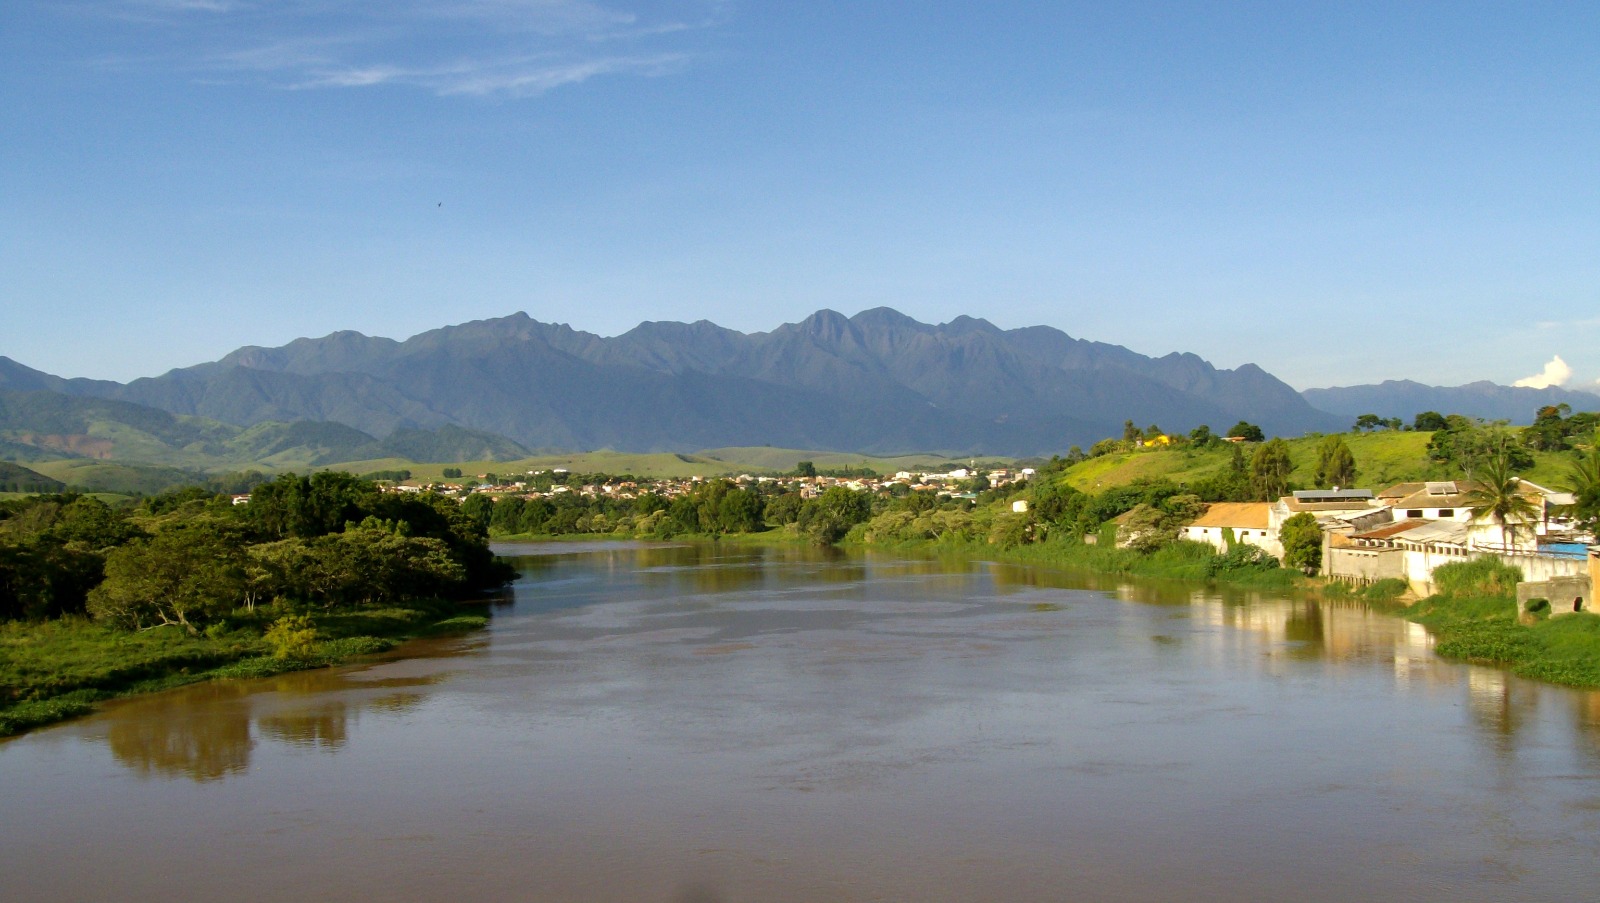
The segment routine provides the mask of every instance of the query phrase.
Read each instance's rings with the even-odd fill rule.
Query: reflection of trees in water
[[[144,776],[187,777],[198,782],[215,780],[246,770],[254,744],[247,706],[240,704],[248,689],[242,684],[218,681],[175,694],[160,694],[138,704],[121,707],[113,714],[107,737],[112,755],[119,763]]]
[[[763,584],[767,578],[767,548],[714,544],[692,544],[694,545],[645,547],[637,550],[635,559],[626,563],[629,568],[638,567],[640,581],[676,595],[712,595],[746,590]]]
[[[441,674],[352,681],[349,674],[327,669],[289,673],[258,681],[216,681],[135,700],[108,710],[107,743],[116,762],[144,776],[186,777],[199,782],[213,781],[248,770],[258,736],[300,748],[339,751],[349,740],[350,724],[364,708],[396,715],[419,707],[427,697],[414,689],[439,681]]]
[[[420,693],[394,693],[368,701],[365,705],[366,708],[391,714],[402,714],[412,711],[421,706],[426,697]]]
[[[1573,692],[1573,712],[1577,735],[1583,741],[1578,745],[1581,751],[1594,767],[1600,768],[1600,691]]]
[[[265,736],[298,746],[336,750],[344,746],[347,739],[347,705],[342,701],[334,700],[320,703],[305,709],[275,712],[259,718],[258,724]]]
[[[1505,671],[1491,667],[1471,666],[1468,675],[1469,708],[1475,723],[1499,740],[1509,740],[1521,726],[1524,718],[1535,706],[1534,694],[1524,689],[1520,682],[1512,679]],[[1508,751],[1510,746],[1497,742],[1497,748]]]
[[[1284,629],[1284,635],[1286,639],[1316,646],[1319,654],[1326,635],[1322,607],[1314,602],[1296,602],[1287,607]]]

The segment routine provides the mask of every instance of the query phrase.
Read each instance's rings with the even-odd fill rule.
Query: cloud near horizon
[[[1523,387],[1539,389],[1564,386],[1570,379],[1572,375],[1572,368],[1558,355],[1554,355],[1550,361],[1545,364],[1541,373],[1519,379],[1513,383],[1513,387]]]
[[[723,0],[679,0],[636,12],[637,0],[612,3],[589,0],[365,0],[332,4],[315,0],[277,0],[271,3],[240,0],[124,0],[123,10],[142,13],[137,20],[120,20],[125,27],[159,28],[168,46],[164,64],[197,72],[205,78],[253,78],[277,87],[293,89],[357,89],[396,84],[440,95],[526,97],[607,75],[662,76],[684,68],[695,56],[690,33],[714,27],[722,19]],[[119,65],[149,65],[149,56],[111,61]]]

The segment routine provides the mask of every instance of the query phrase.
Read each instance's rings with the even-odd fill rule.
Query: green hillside
[[[410,460],[453,461],[469,458],[507,459],[525,456],[527,450],[500,436],[448,425],[434,430],[401,429],[382,441],[341,423],[313,421],[265,422],[243,428],[200,417],[173,414],[129,402],[70,396],[54,392],[0,390],[0,459],[84,490],[144,494],[199,481],[204,475],[246,470],[277,472],[330,468],[344,462],[394,458],[402,469]]]
[[[202,480],[202,475],[192,471],[175,468],[86,459],[62,459],[32,464],[34,469],[73,488],[89,492],[99,492],[129,495],[148,495],[183,486],[196,484]]]
[[[64,484],[47,476],[12,462],[0,461],[0,492],[15,493],[59,492],[64,488]]]
[[[1074,465],[1064,473],[1068,483],[1082,491],[1097,492],[1144,478],[1164,478],[1180,484],[1192,483],[1226,470],[1231,458],[1232,448],[1226,445],[1197,450],[1186,448],[1136,451],[1103,455]],[[1455,467],[1430,461],[1426,451],[1432,432],[1386,431],[1340,434],[1358,465],[1356,487],[1376,490],[1403,481],[1459,479],[1463,474]],[[1294,469],[1289,480],[1297,487],[1312,487],[1318,447],[1324,436],[1309,436],[1287,440]],[[1534,451],[1535,466],[1521,475],[1538,484],[1554,487],[1565,483],[1572,458],[1568,453]],[[1248,444],[1241,447],[1247,462],[1258,446]]]

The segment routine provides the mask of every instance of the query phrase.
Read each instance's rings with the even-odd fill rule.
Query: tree
[[[1433,411],[1425,411],[1415,415],[1412,427],[1414,431],[1436,431],[1445,429],[1449,426],[1445,417],[1440,413]]]
[[[1154,505],[1141,503],[1129,512],[1118,528],[1118,543],[1139,552],[1148,553],[1176,541],[1177,529],[1169,515]]]
[[[324,471],[305,477],[286,474],[253,490],[246,511],[259,530],[270,538],[318,536],[341,531],[348,522],[361,520],[372,507],[378,492],[375,485],[345,472]]]
[[[1142,431],[1137,427],[1132,419],[1127,419],[1124,424],[1122,438],[1124,441],[1137,443],[1142,437]]]
[[[733,489],[722,497],[718,505],[718,517],[719,529],[725,532],[736,533],[757,532],[763,528],[764,522],[765,503],[758,493],[742,489]]]
[[[475,492],[467,497],[461,504],[461,513],[477,528],[483,531],[487,531],[492,522],[496,502],[488,495]]]
[[[1600,435],[1596,435],[1591,446],[1572,467],[1569,473],[1568,487],[1574,496],[1574,502],[1569,509],[1569,513],[1582,529],[1592,534],[1600,533]]]
[[[1203,448],[1209,446],[1215,439],[1209,426],[1204,424],[1196,427],[1188,434],[1191,441],[1196,447]]]
[[[1523,443],[1531,448],[1546,451],[1554,451],[1566,448],[1567,430],[1563,417],[1571,413],[1570,405],[1564,404],[1541,407],[1536,413],[1535,421],[1523,430],[1522,435]]]
[[[1348,487],[1355,483],[1357,470],[1353,455],[1340,436],[1327,436],[1319,445],[1317,463],[1313,478],[1315,485],[1321,488],[1340,487]]]
[[[88,612],[97,619],[135,628],[165,624],[179,625],[194,635],[206,622],[231,610],[246,595],[246,562],[241,543],[212,521],[194,521],[169,527],[146,540],[136,540],[110,551],[106,557],[105,580],[88,594]]]
[[[1533,467],[1534,459],[1527,448],[1515,440],[1504,422],[1485,423],[1451,414],[1446,420],[1446,428],[1434,432],[1428,443],[1427,452],[1430,459],[1441,463],[1452,464],[1464,471],[1469,478],[1490,459],[1502,457],[1512,471],[1524,471]]]
[[[824,491],[818,498],[806,501],[802,506],[797,521],[800,529],[815,542],[825,545],[832,544],[843,538],[853,525],[867,521],[871,515],[871,499],[867,494],[856,492],[841,486],[833,486]]]
[[[1385,421],[1375,414],[1367,413],[1358,416],[1354,424],[1354,429],[1359,432],[1374,431],[1385,425]]]
[[[1265,439],[1264,434],[1259,426],[1241,420],[1227,432],[1227,438],[1234,438],[1252,442],[1261,442]]]
[[[1286,566],[1300,568],[1308,575],[1316,573],[1320,569],[1322,550],[1322,531],[1315,517],[1311,513],[1301,512],[1286,519],[1280,529],[1279,538],[1284,550],[1284,562]]]
[[[1497,455],[1483,462],[1475,476],[1475,486],[1466,493],[1468,507],[1474,519],[1491,518],[1499,525],[1505,546],[1515,546],[1516,531],[1523,525],[1538,519],[1541,513],[1540,508],[1521,491],[1521,480],[1516,476],[1506,455]]]
[[[812,461],[807,460],[805,461],[799,461],[796,466],[795,473],[798,476],[804,478],[812,478],[818,475],[815,465]]]
[[[1293,468],[1287,443],[1282,438],[1274,438],[1260,447],[1253,456],[1250,467],[1250,482],[1252,493],[1258,501],[1271,501],[1277,499],[1288,491],[1288,478]]]

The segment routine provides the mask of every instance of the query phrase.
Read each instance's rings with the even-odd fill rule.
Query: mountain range
[[[1409,380],[1391,381],[1380,384],[1305,390],[1302,394],[1314,407],[1351,418],[1370,412],[1384,418],[1399,417],[1409,423],[1416,413],[1430,411],[1443,414],[1458,413],[1490,420],[1504,420],[1523,425],[1530,423],[1541,407],[1566,404],[1574,411],[1600,411],[1600,395],[1556,387],[1537,388],[1502,386],[1485,380],[1454,387],[1429,386]]]
[[[444,461],[514,458],[533,450],[693,451],[710,447],[767,445],[878,454],[937,452],[1026,456],[1050,454],[1122,434],[1125,420],[1182,432],[1204,423],[1219,432],[1244,419],[1280,436],[1343,430],[1362,412],[1408,419],[1424,409],[1526,423],[1545,404],[1567,403],[1577,410],[1600,409],[1600,395],[1477,384],[1447,389],[1406,382],[1299,392],[1253,364],[1222,370],[1188,352],[1151,357],[1042,326],[1007,330],[965,315],[941,325],[924,324],[887,307],[847,317],[828,309],[768,332],[742,333],[707,322],[647,322],[609,339],[518,314],[435,329],[401,341],[346,331],[272,347],[247,346],[214,361],[124,383],[49,375],[0,356],[0,456],[20,461],[63,456],[146,458],[180,466],[241,462],[302,466],[383,457]]]
[[[272,348],[244,347],[216,361],[126,383],[53,377],[0,357],[0,388],[124,402],[244,427],[270,422],[322,421],[386,438],[400,431],[451,427],[501,436],[527,448],[686,452],[707,447],[762,444],[879,453],[942,451],[1020,455],[1047,454],[1121,433],[1125,419],[1182,431],[1205,422],[1220,431],[1243,419],[1283,435],[1340,428],[1344,419],[1316,410],[1290,387],[1254,365],[1220,370],[1191,353],[1149,358],[1119,346],[1077,339],[1047,326],[1002,330],[979,318],[961,317],[942,325],[925,324],[885,307],[847,317],[828,309],[765,333],[742,333],[709,323],[648,322],[611,339],[516,314],[436,329],[400,342],[346,331]]]

